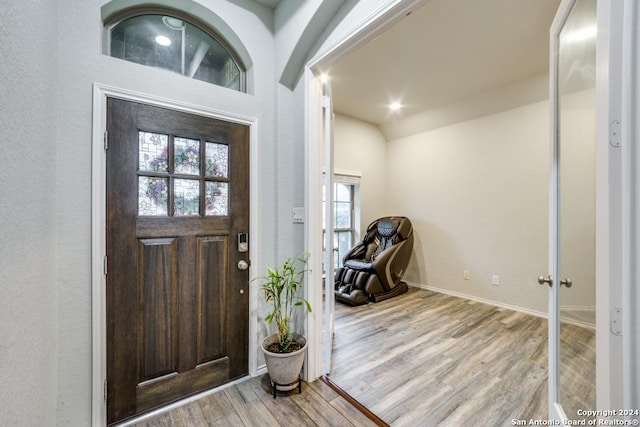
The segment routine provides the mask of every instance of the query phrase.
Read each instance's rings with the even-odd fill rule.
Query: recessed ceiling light
[[[389,105],[390,110],[395,111],[401,108],[403,106],[398,102],[394,102]]]
[[[327,83],[329,79],[329,78],[328,74],[324,73],[320,76],[320,79],[322,83]]]
[[[163,35],[159,35],[155,37],[155,39],[156,43],[162,46],[170,46],[171,44],[171,40],[167,37]]]

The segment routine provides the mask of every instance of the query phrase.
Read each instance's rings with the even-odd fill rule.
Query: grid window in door
[[[138,216],[178,217],[199,216],[228,216],[229,180],[229,146],[223,143],[163,134],[146,131],[138,131]]]

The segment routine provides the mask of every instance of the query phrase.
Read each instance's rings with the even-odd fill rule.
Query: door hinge
[[[323,96],[322,99],[322,107],[326,109],[330,107],[331,105],[331,100],[329,96]]]
[[[106,275],[107,275],[108,271],[108,257],[106,256],[104,256],[103,261],[103,274]]]
[[[104,132],[104,149],[107,150],[108,148],[108,132],[106,129]]]
[[[107,400],[107,380],[104,380],[103,387],[103,400],[106,404]]]
[[[616,148],[621,147],[621,126],[619,120],[615,120],[610,123],[609,128],[609,141],[611,146]]]
[[[622,308],[611,308],[610,325],[610,329],[613,334],[617,336],[622,336]]]

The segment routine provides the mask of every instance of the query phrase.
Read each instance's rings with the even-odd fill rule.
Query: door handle
[[[250,263],[244,260],[239,260],[237,266],[239,270],[246,270],[249,268],[250,264]]]
[[[572,286],[572,280],[570,278],[566,278],[566,279],[560,281],[561,286],[562,285],[564,285],[568,288],[571,288]]]
[[[552,287],[553,283],[553,280],[551,275],[550,275],[546,278],[542,276],[540,276],[538,278],[538,282],[540,285],[544,285],[545,283],[549,285],[549,287]]]

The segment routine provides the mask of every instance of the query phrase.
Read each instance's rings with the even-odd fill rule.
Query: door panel
[[[108,98],[107,203],[106,250],[108,263],[107,288],[107,415],[110,424],[206,389],[211,388],[248,373],[248,270],[239,270],[235,265],[247,255],[239,252],[234,242],[238,233],[249,233],[248,130],[246,126],[167,109]]]
[[[595,379],[592,375],[595,366],[589,366],[593,358],[588,355],[595,345],[590,332],[580,334],[580,328],[560,322],[562,313],[564,319],[576,320],[575,308],[595,306],[595,91],[596,0],[563,0],[551,28],[551,84],[552,158],[550,225],[550,250],[549,307],[549,417],[555,419],[578,419],[577,409],[595,408]],[[581,353],[562,346],[569,338],[572,342],[571,349],[582,348]]]
[[[177,314],[177,239],[171,238],[163,239],[140,239],[138,247],[139,271],[138,283],[140,299],[142,303],[139,336],[142,344],[140,359],[142,363],[140,376],[142,381],[153,379],[172,372],[176,366],[177,356],[177,327],[178,323]]]
[[[198,238],[198,254],[200,269],[199,275],[200,311],[204,313],[221,313],[226,304],[224,284],[227,280],[225,271],[216,267],[220,265],[227,265],[226,254],[228,250],[228,238],[219,236]],[[201,345],[198,354],[198,363],[204,363],[219,358],[225,354],[225,329],[224,319],[216,319],[210,316],[201,318],[199,329]]]

